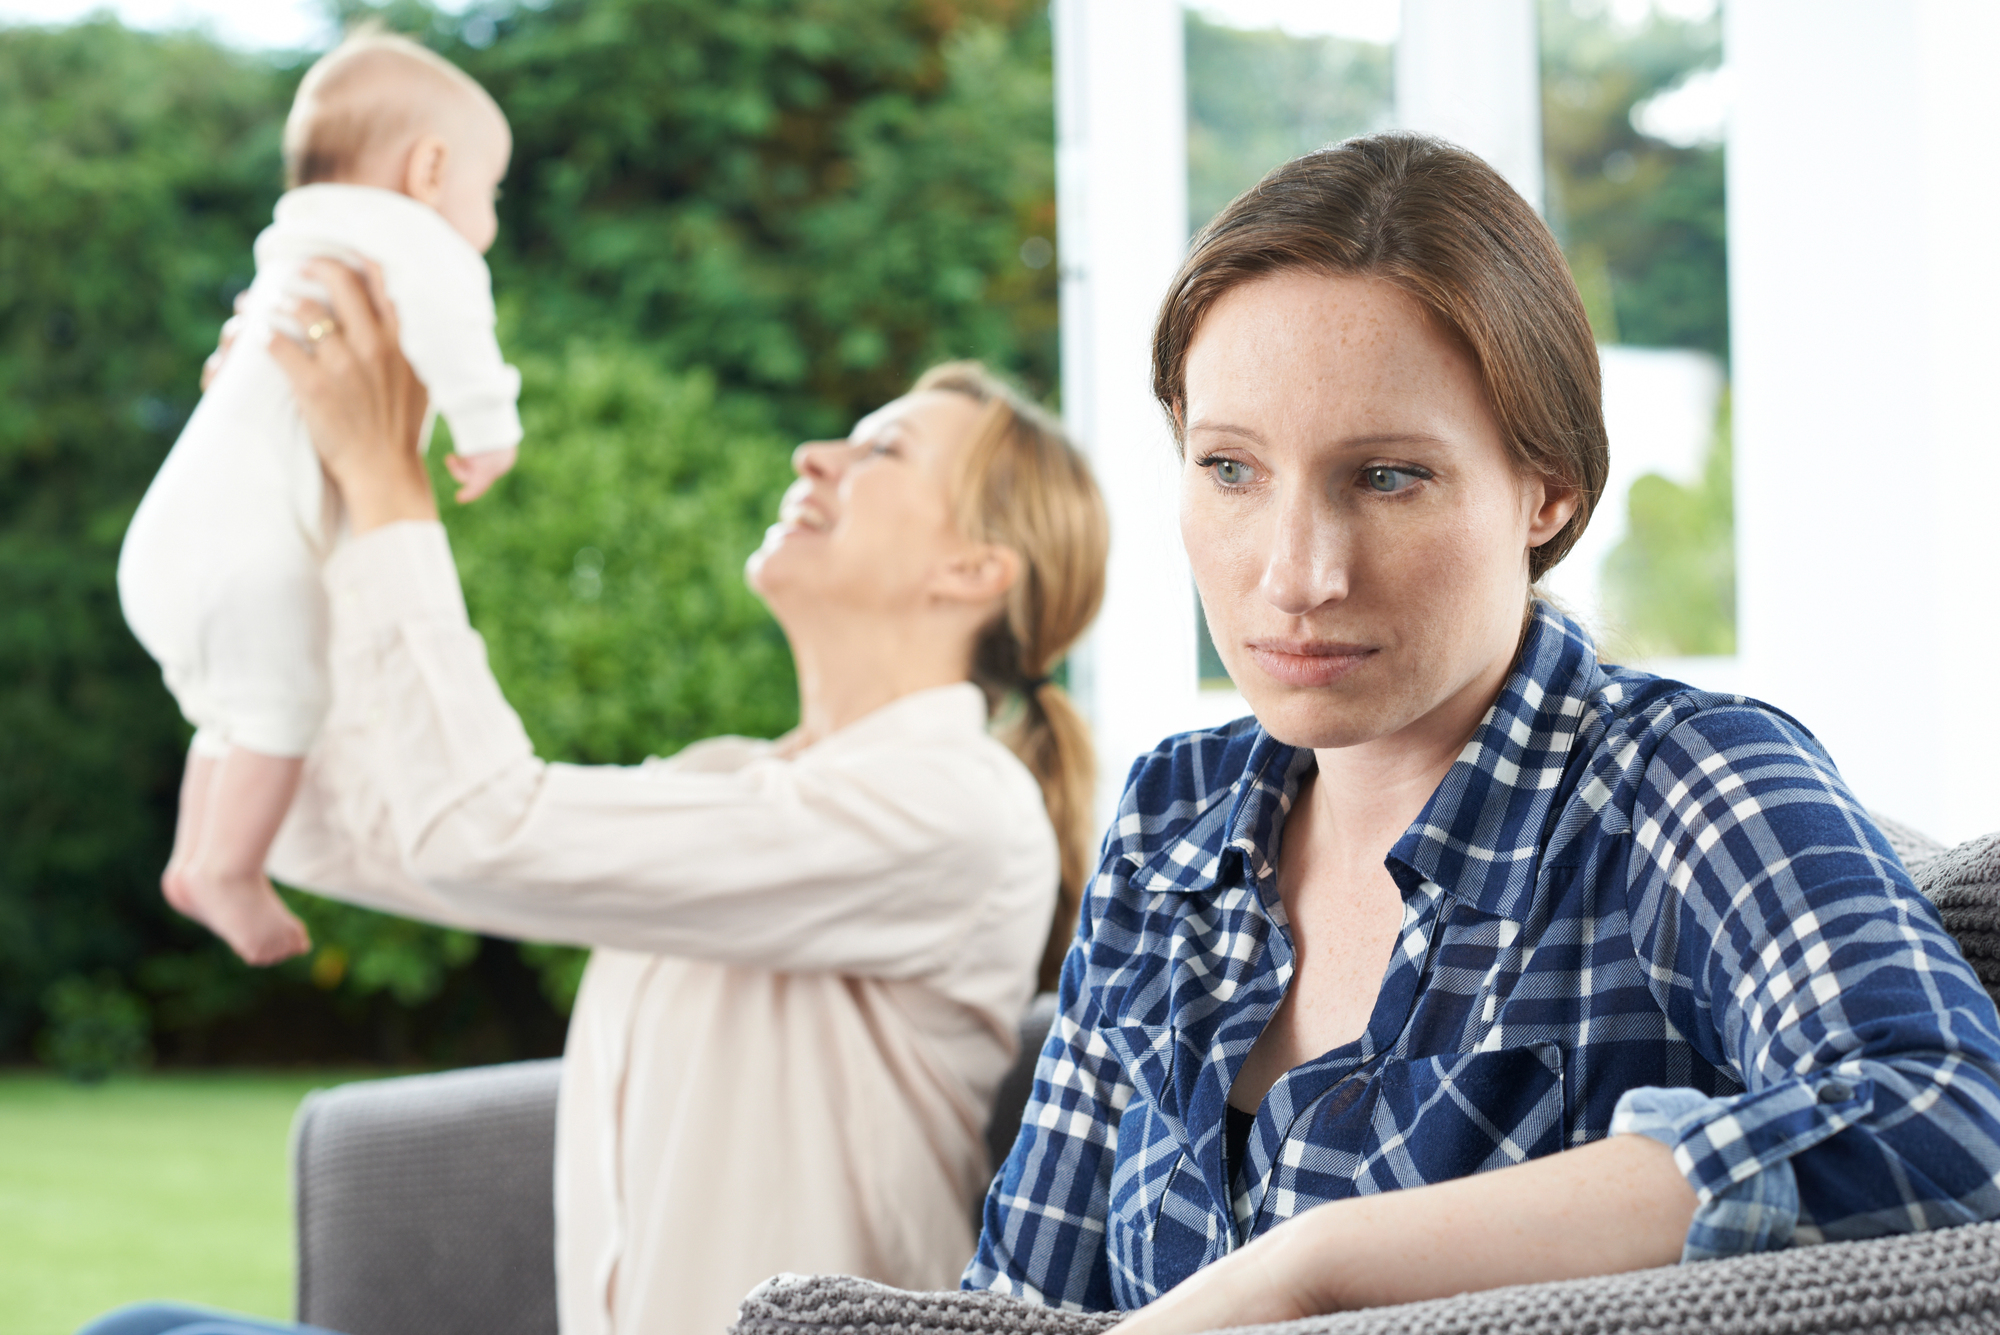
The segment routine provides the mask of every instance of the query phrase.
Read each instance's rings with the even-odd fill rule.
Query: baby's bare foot
[[[202,921],[199,915],[190,877],[184,862],[171,862],[162,874],[161,885],[163,895],[170,907],[179,913],[196,921]]]
[[[289,911],[265,877],[236,877],[206,874],[197,869],[170,869],[162,881],[169,903],[222,938],[248,965],[267,966],[306,952],[311,944],[304,925]]]

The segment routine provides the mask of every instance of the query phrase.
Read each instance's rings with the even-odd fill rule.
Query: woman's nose
[[[1347,597],[1351,542],[1344,526],[1322,499],[1300,491],[1283,498],[1272,517],[1265,536],[1266,552],[1258,590],[1274,608],[1288,615],[1301,616]]]
[[[811,441],[800,444],[795,448],[792,461],[795,472],[805,478],[833,482],[839,478],[847,442]]]

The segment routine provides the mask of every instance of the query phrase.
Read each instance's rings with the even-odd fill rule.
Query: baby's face
[[[511,156],[511,136],[504,120],[490,108],[481,107],[479,115],[467,115],[445,161],[440,195],[434,207],[456,231],[482,255],[490,248],[497,234],[496,197]]]

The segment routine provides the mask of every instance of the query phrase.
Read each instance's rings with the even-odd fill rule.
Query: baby
[[[512,152],[509,125],[493,100],[465,73],[408,40],[371,33],[352,38],[311,67],[299,89],[284,132],[288,188],[255,245],[256,277],[241,305],[243,330],[150,487],[126,534],[117,575],[123,613],[196,730],[184,772],[174,847],[162,884],[171,905],[215,931],[249,964],[270,964],[307,950],[309,937],[263,875],[264,860],[297,787],[303,761],[328,705],[327,614],[319,569],[339,534],[340,518],[285,378],[266,350],[271,329],[313,343],[328,327],[300,330],[286,315],[301,297],[325,297],[300,272],[315,257],[378,262],[400,317],[403,350],[451,427],[459,501],[474,500],[512,465],[521,433],[516,403],[520,379],[499,350],[485,253],[496,235],[495,196]]]

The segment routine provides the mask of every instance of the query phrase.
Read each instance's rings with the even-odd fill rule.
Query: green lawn
[[[37,1073],[0,1073],[0,1335],[65,1335],[94,1314],[140,1299],[177,1299],[288,1320],[292,1313],[293,1264],[287,1152],[289,1122],[304,1093],[351,1077],[328,1074],[183,1074],[131,1077],[83,1088]]]

